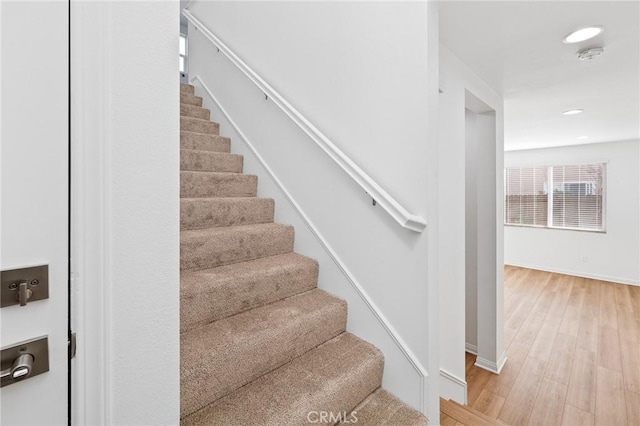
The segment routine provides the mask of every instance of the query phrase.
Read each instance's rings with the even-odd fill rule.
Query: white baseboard
[[[485,359],[478,356],[474,365],[478,367],[486,370],[491,372],[495,374],[499,374],[507,361],[506,352],[503,352],[497,361],[498,362],[493,362]]]
[[[467,385],[466,381],[440,368],[440,396],[445,399],[451,399],[463,405],[467,405]]]
[[[620,277],[615,277],[607,275],[595,274],[568,270],[560,268],[553,268],[542,266],[532,265],[523,263],[505,262],[505,265],[548,272],[574,276],[611,282],[620,284],[640,286],[640,280]]]
[[[473,355],[477,355],[478,354],[478,350],[477,345],[475,345],[470,343],[466,343],[465,346],[465,351]]]

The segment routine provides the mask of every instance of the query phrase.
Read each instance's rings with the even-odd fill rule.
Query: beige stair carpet
[[[181,255],[181,425],[259,425],[346,424],[355,420],[361,425],[426,425],[425,417],[382,389],[383,355],[374,346],[346,332],[347,306],[345,302],[317,288],[318,262],[294,252],[294,228],[274,223],[274,200],[257,197],[258,177],[243,174],[243,157],[230,153],[230,139],[219,135],[220,125],[209,121],[210,115],[191,85],[181,85],[180,99],[181,189]]]

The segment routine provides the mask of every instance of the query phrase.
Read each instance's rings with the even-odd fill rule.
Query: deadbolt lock
[[[16,358],[11,369],[7,373],[3,372],[2,374],[3,376],[8,373],[12,379],[17,380],[21,380],[29,376],[33,367],[34,358],[32,354],[23,354]]]
[[[1,360],[0,387],[2,387],[34,376],[49,371],[48,346],[48,340],[47,335],[39,338],[33,339],[19,343],[1,350]]]

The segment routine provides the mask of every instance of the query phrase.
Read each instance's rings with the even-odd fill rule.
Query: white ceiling
[[[635,139],[640,138],[640,2],[636,1],[492,1],[440,2],[440,41],[495,90],[505,97],[505,150],[513,150]],[[563,37],[580,27],[602,25],[606,29],[596,38],[576,44],[562,44]],[[596,45],[605,46],[603,55],[588,61],[579,61],[575,53],[582,48]],[[576,108],[584,109],[584,113],[570,116],[562,115],[563,111]],[[578,140],[579,136],[590,136],[585,140]]]

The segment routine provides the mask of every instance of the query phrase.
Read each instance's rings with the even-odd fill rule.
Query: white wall
[[[473,202],[474,197],[466,200],[466,163],[471,162],[486,166],[487,176],[475,178],[476,191],[492,193],[488,203],[475,203],[478,223],[490,230],[492,209],[494,217],[492,235],[485,233],[482,240],[478,239],[478,247],[493,255],[493,265],[485,265],[487,271],[494,270],[494,281],[485,280],[477,293],[483,292],[485,299],[483,310],[485,317],[478,320],[478,345],[488,359],[497,365],[503,356],[502,339],[503,316],[502,311],[502,227],[496,225],[501,220],[503,127],[503,113],[502,98],[494,92],[445,47],[440,45],[440,93],[439,162],[439,195],[438,199],[440,240],[438,248],[439,252],[440,346],[441,395],[462,403],[466,402],[465,361],[466,325],[465,316],[466,294],[465,286],[466,264],[466,202]],[[469,92],[495,111],[494,146],[483,146],[481,152],[466,153],[467,137],[465,110],[466,102]],[[482,118],[482,114],[473,114],[474,122]],[[479,206],[485,208],[484,216],[478,211]],[[489,325],[484,331],[480,328],[482,324]]]
[[[530,165],[555,165],[597,162],[607,162],[606,233],[505,226],[505,263],[513,265],[629,284],[640,285],[640,141],[629,141],[590,144],[535,150],[505,152],[505,168]]]
[[[475,132],[468,131],[476,126],[476,114],[465,108],[465,160],[465,238],[465,269],[464,273],[465,289],[465,349],[477,355],[478,336],[477,321],[477,291],[478,279],[477,275],[478,259],[477,253],[478,241],[477,199],[478,195],[476,187],[477,177],[476,165],[477,159],[477,145]]]
[[[74,327],[78,333],[78,353],[73,362],[73,424],[148,425],[174,425],[179,423],[179,94],[178,72],[179,12],[177,2],[136,1],[132,2],[74,2],[72,12],[73,56],[73,217]]]
[[[502,136],[503,118],[497,118],[495,111],[485,113],[477,113],[475,131],[477,135],[476,163],[477,193],[476,205],[477,217],[477,354],[475,365],[496,373],[500,372],[506,361],[506,355],[503,341],[504,327],[503,313],[504,309],[503,292],[504,285],[503,274],[503,227],[499,226],[503,215],[503,140]]]
[[[428,3],[357,2],[195,2],[190,11],[286,99],[411,212],[425,217],[429,207],[429,155],[433,129],[427,126],[436,90],[437,59],[429,56],[428,42],[434,43],[428,25]],[[402,228],[381,209],[372,205],[370,198],[276,107],[236,69],[194,27],[190,26],[190,75],[200,77],[244,133],[313,226],[386,319],[422,366],[427,366],[433,353],[428,351],[429,303],[427,255],[429,228],[420,235]],[[232,151],[245,154],[245,171],[259,175],[259,195],[276,198],[276,221],[296,225],[296,251],[320,259],[320,287],[349,301],[348,329],[379,346],[385,355],[384,386],[418,409],[429,399],[430,416],[437,418],[437,398],[423,393],[422,378],[355,290],[351,282],[326,251],[267,171],[246,147],[219,108],[201,92],[214,120],[220,121],[222,133],[232,136]]]

